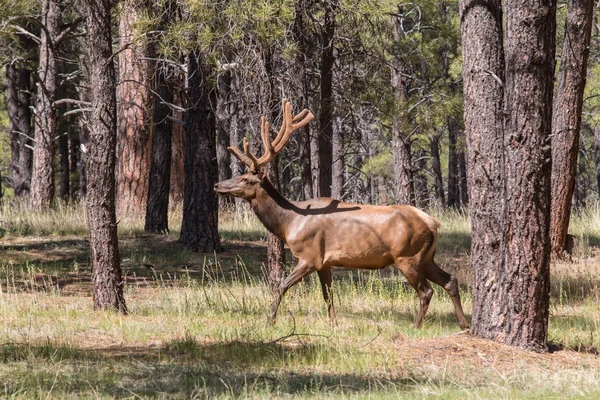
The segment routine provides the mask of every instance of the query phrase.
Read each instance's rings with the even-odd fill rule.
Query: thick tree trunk
[[[344,168],[344,140],[343,121],[340,116],[335,117],[335,122],[333,132],[332,154],[333,158],[332,169],[332,192],[331,197],[335,199],[341,200],[343,196],[343,192],[344,178],[343,174]]]
[[[186,115],[185,181],[182,225],[181,229],[180,242],[194,251],[207,252],[218,252],[222,251],[218,229],[218,202],[214,187],[218,177],[216,157],[216,127],[215,114],[211,107],[216,101],[216,92],[208,86],[209,69],[203,57],[199,52],[193,52],[188,55],[188,94],[190,102]]]
[[[334,54],[334,46],[335,18],[337,10],[337,0],[329,0],[324,2],[324,17],[323,26],[321,34],[321,43],[320,90],[319,137],[318,136],[319,148],[319,182],[319,196],[324,197],[331,197],[332,173],[332,148],[333,126],[333,67],[335,59]]]
[[[472,332],[478,336],[503,341],[504,336],[500,331],[504,322],[497,310],[505,305],[500,283],[504,269],[503,255],[505,246],[504,229],[505,206],[503,147],[503,98],[504,60],[502,38],[502,13],[500,0],[491,0],[483,4],[477,0],[459,0],[461,24],[463,66],[464,118],[468,147],[469,169],[468,169],[470,212],[472,226],[471,245],[471,265],[473,272],[473,301]]]
[[[172,124],[172,154],[170,172],[170,185],[169,202],[172,207],[182,204],[184,196],[185,176],[184,162],[185,156],[185,127],[179,123]],[[175,85],[174,96],[174,104],[181,107],[184,105],[182,89],[179,92]],[[184,117],[182,112],[177,110],[173,110],[173,116],[178,120],[182,121]]]
[[[571,211],[571,206],[576,175],[582,112],[583,96],[585,87],[593,11],[593,0],[569,0],[568,7],[557,88],[552,117],[552,168],[551,188],[552,192],[551,220],[550,231],[553,256],[562,257],[565,247]]]
[[[395,106],[392,118],[392,154],[394,170],[394,184],[396,196],[395,200],[396,204],[407,204],[414,205],[415,201],[412,172],[411,157],[411,147],[410,138],[407,133],[405,108],[408,97],[408,83],[406,79],[406,68],[399,55],[395,55],[392,61],[391,70],[391,84],[394,95]],[[398,42],[401,40],[403,33],[400,19],[393,16],[392,21],[394,25],[394,41]]]
[[[458,173],[458,177],[459,197],[461,206],[466,207],[468,204],[468,189],[467,168],[467,164],[466,157],[464,149],[464,139],[459,140],[459,145],[457,149]],[[462,136],[459,132],[459,137]]]
[[[149,182],[149,188],[144,230],[148,232],[161,233],[168,233],[168,219],[172,145],[171,141],[172,133],[172,121],[168,118],[172,112],[169,103],[173,103],[173,93],[170,84],[167,80],[168,70],[168,64],[158,62],[156,66],[156,90],[153,115],[152,144],[152,152]]]
[[[117,117],[115,89],[117,85],[113,60],[111,32],[112,28],[111,13],[113,1],[107,0],[82,0],[84,14],[87,18],[91,98],[90,131],[87,156],[88,186],[86,205],[90,235],[90,257],[92,273],[92,290],[95,309],[114,309],[124,313],[127,312],[123,291],[124,284],[121,274],[117,235],[117,228],[115,208],[115,181]]]
[[[217,152],[218,174],[218,180],[223,181],[232,178],[231,157],[230,153],[227,149],[230,145],[231,120],[228,111],[228,102],[231,101],[230,95],[231,91],[231,74],[228,70],[221,73],[218,79],[217,120]],[[226,206],[232,204],[232,197],[226,196],[220,196],[219,200],[220,206]]]
[[[445,203],[445,197],[442,174],[441,168],[441,164],[439,150],[439,134],[436,134],[430,137],[430,141],[431,163],[434,179],[434,185],[437,203],[442,207]]]
[[[502,302],[489,313],[494,314],[503,322],[499,330],[490,329],[507,344],[541,350],[546,348],[548,327],[550,276],[550,240],[549,236],[551,153],[550,149],[556,22],[555,18],[556,0],[524,3],[520,0],[506,0],[504,4],[505,48],[506,65],[504,102],[506,109],[504,143],[505,147],[506,211],[505,232],[507,243],[505,257],[506,269],[499,282]]]
[[[57,84],[56,47],[54,41],[59,36],[61,18],[60,1],[48,0],[43,2],[42,19],[43,28],[40,34],[39,66],[37,84],[37,94],[35,110],[35,142],[33,156],[33,166],[30,199],[30,206],[37,210],[43,210],[50,207],[54,194],[54,144],[56,125],[56,117],[53,106]]]
[[[140,39],[135,36],[135,24],[143,10],[144,4],[140,5],[131,0],[125,0],[123,6],[119,27],[121,51],[118,58],[119,62],[119,83],[117,93],[119,99],[118,108],[119,121],[118,132],[118,176],[117,209],[119,215],[144,215],[147,201],[149,176],[151,159],[152,92],[153,84],[154,63],[142,58],[153,58],[153,51],[150,44],[140,43]]]
[[[318,137],[319,132],[309,126],[308,128],[309,134],[309,141],[310,157],[309,157],[311,165],[310,167],[312,186],[312,197],[321,197],[320,188],[320,167],[320,153],[319,146],[320,148]]]
[[[458,172],[457,142],[458,128],[456,120],[453,117],[449,117],[447,123],[448,127],[449,143],[448,170],[448,179],[447,202],[447,207],[456,207],[459,199]]]

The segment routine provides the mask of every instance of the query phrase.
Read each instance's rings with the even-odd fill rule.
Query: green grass
[[[291,289],[283,300],[276,325],[267,325],[266,316],[272,300],[265,279],[264,229],[250,213],[221,212],[220,224],[226,252],[216,255],[191,253],[177,243],[177,230],[163,236],[143,235],[140,220],[124,219],[119,223],[122,263],[126,279],[126,297],[130,315],[93,311],[89,290],[88,255],[83,211],[61,206],[47,216],[5,207],[1,209],[0,222],[5,230],[0,247],[0,397],[15,398],[354,398],[600,398],[600,364],[596,354],[600,346],[599,273],[596,244],[598,209],[587,209],[573,218],[577,240],[574,262],[552,264],[553,273],[549,339],[558,350],[551,354],[537,354],[460,334],[449,297],[437,287],[422,330],[412,328],[418,302],[414,292],[394,268],[373,272],[335,270],[334,294],[338,326],[330,326],[316,275]],[[443,268],[460,276],[464,309],[470,317],[472,302],[469,263],[469,220],[463,213],[434,211],[443,224],[437,257]],[[176,209],[172,216],[175,223],[181,218]]]

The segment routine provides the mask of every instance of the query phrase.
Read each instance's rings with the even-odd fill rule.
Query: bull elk
[[[228,147],[229,151],[250,168],[248,173],[216,184],[214,189],[218,194],[244,198],[249,201],[254,212],[267,229],[285,242],[298,262],[296,266],[282,283],[275,295],[270,314],[270,320],[274,322],[281,299],[288,289],[313,272],[318,274],[331,321],[335,323],[335,312],[331,295],[332,267],[374,270],[383,268],[394,263],[417,293],[420,300],[420,308],[415,321],[415,327],[420,328],[434,291],[428,280],[442,286],[452,298],[459,325],[462,329],[468,329],[468,323],[462,310],[456,278],[439,268],[434,259],[438,236],[439,222],[421,210],[408,205],[380,206],[345,203],[331,198],[318,198],[300,202],[288,201],[269,182],[265,166],[275,158],[289,140],[293,132],[305,126],[315,117],[306,109],[292,118],[292,105],[285,98],[282,103],[283,113],[283,123],[275,139],[271,141],[268,121],[261,117],[261,136],[265,150],[265,154],[258,159],[250,152],[247,139],[243,141],[244,154],[236,147]]]

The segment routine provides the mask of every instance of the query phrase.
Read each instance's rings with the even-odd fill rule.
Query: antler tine
[[[251,171],[257,171],[260,166],[257,159],[256,158],[252,153],[250,150],[249,145],[248,139],[244,137],[243,142],[243,147],[248,159],[251,161],[252,165],[249,165]]]
[[[309,111],[305,109],[292,119],[291,114],[291,104],[287,103],[289,109],[287,110],[286,127],[284,134],[280,138],[278,135],[279,140],[273,143],[275,149],[275,153],[278,153],[284,147],[291,137],[294,132],[299,129],[307,125],[315,116]],[[294,123],[294,121],[300,120],[298,119],[302,119],[298,123]]]
[[[234,146],[229,146],[231,147],[227,147],[227,148],[233,155],[250,168],[254,168],[252,161],[240,151],[238,147]]]
[[[258,160],[259,165],[272,161],[275,156],[274,148],[271,142],[269,129],[270,125],[267,119],[263,116],[261,119],[261,136],[265,150],[265,154],[261,157]]]

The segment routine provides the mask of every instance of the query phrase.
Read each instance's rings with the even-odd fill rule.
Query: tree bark
[[[172,154],[170,172],[170,185],[169,202],[172,207],[182,204],[184,196],[185,176],[184,160],[185,158],[185,127],[179,123],[172,124]],[[174,104],[178,106],[184,106],[183,95],[183,89],[179,85],[175,85],[174,92]],[[177,110],[173,110],[173,117],[181,121],[184,119],[183,113]]]
[[[117,119],[116,100],[116,77],[113,60],[111,32],[112,28],[111,11],[113,0],[82,0],[83,15],[87,17],[90,79],[92,111],[90,117],[89,151],[86,158],[88,175],[88,189],[86,205],[90,235],[90,257],[92,273],[92,290],[95,309],[114,309],[126,314],[127,309],[123,293],[124,284],[121,274],[117,235],[117,228],[115,208],[115,180]]]
[[[68,132],[59,132],[58,144],[59,156],[59,199],[65,203],[68,203],[70,190],[70,176],[69,153],[69,138],[68,133],[69,127],[64,127]]]
[[[594,127],[594,156],[596,171],[595,171],[597,187],[598,192],[600,193],[600,126],[598,125]]]
[[[319,130],[319,135],[318,139],[319,145],[319,196],[324,197],[331,197],[332,173],[332,148],[333,126],[333,67],[335,59],[334,54],[334,46],[335,18],[337,10],[337,0],[329,0],[324,2],[324,17],[323,26],[321,34],[321,47],[320,86],[321,90],[320,97]]]
[[[458,128],[456,120],[452,117],[449,117],[447,122],[449,139],[448,173],[447,207],[456,207],[458,203],[459,190],[458,181],[458,171],[457,142]]]
[[[231,155],[227,148],[230,146],[230,133],[231,129],[230,118],[228,111],[228,104],[231,100],[230,96],[231,90],[231,72],[225,71],[219,75],[218,80],[217,121],[217,152],[218,174],[218,180],[223,181],[232,178],[231,159]],[[232,197],[226,196],[220,196],[219,200],[220,206],[226,206],[232,204]]]
[[[343,196],[343,192],[344,178],[343,174],[344,168],[344,139],[343,122],[341,117],[337,116],[334,121],[335,121],[333,132],[332,154],[333,158],[332,169],[332,198],[342,200]]]
[[[501,0],[490,0],[483,3],[477,0],[459,0],[461,26],[463,69],[464,119],[468,149],[469,167],[468,171],[471,227],[471,265],[473,272],[473,299],[472,332],[478,336],[502,341],[501,328],[504,322],[496,310],[490,312],[491,307],[500,308],[505,304],[502,297],[501,277],[504,272],[504,262],[503,257],[505,245],[504,230],[505,206],[503,140],[503,108],[504,57],[502,38],[503,37]]]
[[[550,220],[550,189],[551,155],[550,147],[556,22],[555,18],[556,0],[523,3],[519,0],[506,0],[504,4],[506,78],[504,103],[506,108],[504,144],[505,148],[506,214],[505,232],[507,243],[505,258],[507,271],[501,276],[502,310],[497,309],[499,320],[505,319],[501,329],[495,332],[508,344],[545,351],[548,329],[550,276],[549,272],[550,250],[549,226]]]
[[[439,134],[436,134],[432,136],[431,135],[430,140],[431,163],[434,179],[434,187],[436,195],[436,200],[440,206],[445,205],[445,197],[442,174],[441,168],[441,164],[439,150]]]
[[[457,150],[458,172],[458,177],[459,197],[461,206],[466,207],[468,206],[468,189],[467,168],[467,164],[464,147],[464,139],[462,139],[463,133],[459,132],[459,137]]]
[[[21,149],[20,142],[19,119],[18,79],[18,67],[13,63],[7,63],[5,67],[6,71],[6,90],[7,112],[9,123],[9,131],[11,155],[11,185],[14,189],[15,197],[19,197],[21,179],[20,168],[20,157]]]
[[[179,241],[193,251],[208,252],[218,252],[222,251],[218,229],[218,201],[214,188],[218,175],[216,159],[216,127],[215,114],[210,105],[216,104],[216,92],[208,86],[208,79],[210,71],[202,55],[198,52],[191,52],[188,56],[188,95],[190,102],[186,116],[185,180],[182,227]]]
[[[406,114],[404,111],[408,97],[408,83],[406,79],[406,67],[398,54],[395,54],[391,64],[391,85],[393,92],[395,105],[392,117],[392,154],[394,170],[394,184],[396,196],[395,200],[396,204],[405,204],[414,205],[415,201],[412,172],[411,159],[411,147],[410,138],[405,125]],[[396,17],[392,17],[394,40],[397,44],[402,38],[403,32],[401,26],[401,21]]]
[[[42,27],[40,37],[39,63],[35,112],[35,142],[33,156],[33,166],[30,199],[30,205],[33,209],[42,210],[49,208],[54,197],[54,143],[56,127],[56,117],[53,106],[57,84],[56,47],[54,41],[59,36],[61,18],[60,1],[48,0],[43,2],[42,19]]]
[[[556,95],[552,117],[552,173],[551,182],[552,198],[550,232],[553,256],[563,257],[568,230],[571,211],[571,206],[576,175],[584,89],[585,88],[593,12],[593,0],[569,0],[568,7]]]
[[[121,51],[118,58],[119,62],[119,83],[117,93],[119,99],[118,108],[119,119],[118,134],[118,177],[117,208],[119,215],[144,215],[147,202],[149,173],[150,169],[151,157],[152,92],[153,84],[154,63],[142,59],[153,57],[153,52],[150,44],[143,43],[136,37],[135,24],[146,3],[139,5],[130,0],[125,0],[123,6],[119,27]]]
[[[172,112],[169,103],[173,103],[173,94],[171,86],[167,79],[169,65],[165,62],[156,63],[155,84],[156,90],[153,115],[152,144],[152,152],[149,182],[148,201],[146,209],[145,225],[144,230],[148,232],[159,233],[165,233],[169,231],[168,220],[172,146],[171,140],[172,136],[172,121],[168,118]]]

